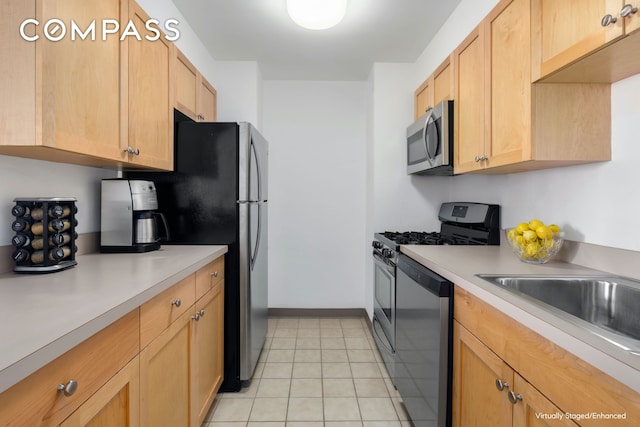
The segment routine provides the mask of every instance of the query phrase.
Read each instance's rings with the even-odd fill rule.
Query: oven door
[[[374,310],[372,324],[374,338],[390,376],[394,373],[395,353],[395,345],[396,289],[396,268],[394,264],[389,263],[374,253]]]

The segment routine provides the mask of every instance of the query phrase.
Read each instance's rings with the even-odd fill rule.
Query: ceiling
[[[222,61],[247,60],[258,61],[264,80],[367,80],[373,62],[414,62],[461,0],[349,0],[346,17],[335,28],[321,31],[308,30],[297,26],[288,16],[286,10],[286,0],[172,0],[214,58]]]

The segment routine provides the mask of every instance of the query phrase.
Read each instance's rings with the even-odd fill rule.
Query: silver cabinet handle
[[[475,156],[475,160],[476,162],[480,162],[483,161],[488,160],[488,157],[484,156],[486,155],[483,155],[479,156]]]
[[[181,299],[177,298],[179,299],[173,300],[171,301],[171,305],[176,307],[180,307],[181,305]]]
[[[129,153],[127,154],[139,155],[140,153],[139,147],[135,149],[129,146],[127,148],[122,151]]]
[[[503,391],[504,389],[509,387],[509,383],[505,381],[506,382],[504,382],[499,378],[495,380],[495,383],[496,387],[499,391]]]
[[[517,394],[512,391],[509,391],[508,394],[508,398],[511,403],[515,405],[519,400],[523,400],[523,396],[521,394]]]
[[[198,313],[200,317],[203,317],[205,313],[205,312],[204,310],[200,310]]]
[[[200,318],[201,317],[199,312],[196,312],[194,316],[192,316],[192,320],[198,321]]]
[[[213,271],[215,272],[211,273],[211,276],[216,277],[218,277],[218,273],[217,271]]]
[[[78,386],[78,382],[75,380],[70,380],[66,385],[61,383],[57,386],[57,390],[62,393],[66,396],[68,397],[73,395],[76,391]]]
[[[621,10],[620,15],[622,17],[626,17],[630,15],[635,14],[638,10],[638,8],[633,6],[629,4],[625,4]]]
[[[604,15],[601,21],[601,25],[602,27],[606,27],[617,22],[617,17],[612,16],[611,14]]]

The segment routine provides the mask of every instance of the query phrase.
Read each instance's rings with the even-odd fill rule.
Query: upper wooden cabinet
[[[451,62],[451,57],[448,57],[416,90],[414,94],[414,118],[416,119],[425,114],[427,109],[444,100],[453,99],[453,80]]]
[[[216,121],[216,110],[217,92],[180,50],[176,48],[173,60],[175,79],[175,108],[193,120],[198,121],[205,121],[209,122]]]
[[[532,77],[534,82],[542,78],[551,82],[613,82],[640,72],[640,34],[636,34],[633,39],[612,43],[636,31],[640,26],[640,0],[533,0],[531,5],[533,42],[532,49]]]
[[[480,171],[488,173],[507,173],[592,162],[610,160],[610,86],[606,84],[531,84],[530,31],[530,0],[502,0],[462,44],[455,50],[453,54],[455,127],[454,138],[454,173]]]
[[[150,42],[145,36],[151,33],[146,29],[147,15],[133,0],[104,0],[98,1],[64,0],[40,1],[9,0],[0,4],[0,48],[11,59],[0,63],[0,89],[4,101],[0,109],[0,153],[46,160],[94,166],[136,168],[173,169],[173,96],[171,64],[173,45],[163,37]],[[140,36],[128,35],[123,42],[119,33],[102,33],[102,21],[117,19],[123,27],[131,19]],[[47,24],[54,17],[63,23],[55,34]],[[72,30],[72,21],[83,32],[82,36]],[[85,32],[95,22],[94,33]],[[49,40],[55,35],[62,35],[59,41]],[[24,30],[24,39],[19,28]]]
[[[127,87],[127,104],[123,106],[126,119],[122,134],[123,144],[127,150],[129,162],[136,165],[168,170],[173,169],[173,118],[172,61],[174,45],[162,37],[151,41],[142,36],[140,41],[135,37],[128,37],[126,59],[122,61],[122,75],[128,77],[122,87]],[[129,19],[139,28],[145,28],[145,24],[150,18],[134,0],[129,0]]]
[[[33,0],[8,0],[0,4],[0,46],[6,60],[0,61],[0,90],[3,100],[0,110],[0,153],[49,160],[100,166],[127,160],[120,141],[121,118],[120,107],[120,58],[123,47],[117,36],[108,37],[106,41],[74,40],[67,36],[56,42],[46,39],[42,26],[50,19],[56,18],[66,23],[74,21],[82,28],[86,28],[93,20],[126,18],[126,13],[119,0],[110,0],[89,2],[78,0],[37,1]],[[24,20],[38,18],[41,25],[30,23],[23,26],[27,37],[38,37],[37,41],[28,41],[22,38],[19,29]]]

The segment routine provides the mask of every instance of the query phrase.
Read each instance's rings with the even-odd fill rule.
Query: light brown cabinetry
[[[223,380],[223,350],[224,276],[216,273],[225,267],[221,257],[157,296],[141,307],[141,342],[143,346],[140,356],[141,421],[141,425],[165,425],[195,427],[200,426]],[[196,300],[196,288],[203,292]],[[163,325],[159,331],[157,325]]]
[[[558,408],[519,375],[499,357],[458,322],[454,320],[454,387],[454,405],[452,411],[452,425],[461,427],[472,425],[489,427],[498,426],[511,426],[522,427],[552,425],[572,427],[577,425],[567,418],[547,424],[540,414],[554,416],[563,412]]]
[[[615,414],[626,414],[626,419],[616,420],[616,425],[631,426],[640,418],[640,395],[567,351],[537,334],[456,285],[454,299],[454,355],[453,414],[454,426],[466,426],[468,420],[482,420],[471,424],[484,426],[507,425],[559,425],[571,425],[536,417],[536,414],[587,414],[592,413]],[[583,419],[578,421],[579,425],[590,426],[602,426],[602,419]],[[500,392],[497,388],[497,380],[508,384]]]
[[[8,0],[0,4],[0,49],[5,60],[0,61],[0,90],[3,100],[0,110],[0,153],[41,159],[100,166],[127,160],[121,146],[120,130],[123,125],[120,110],[120,58],[123,48],[117,36],[108,37],[104,42],[96,35],[97,41],[72,40],[67,36],[56,42],[46,39],[43,29],[44,23],[55,17],[68,25],[72,19],[83,30],[94,20],[127,18],[120,0],[110,0],[90,2],[79,0],[36,1],[32,0]],[[30,24],[24,26],[26,36],[38,37],[38,41],[27,41],[20,36],[19,28],[25,19],[39,19],[40,25]]]
[[[454,52],[453,60],[455,95],[454,172],[459,173],[481,171],[485,173],[507,173],[592,162],[610,160],[610,88],[608,84],[531,84],[530,32],[530,0],[502,0]]]
[[[135,37],[127,37],[127,59],[122,61],[122,75],[127,77],[123,86],[127,88],[127,102],[123,109],[126,121],[122,134],[123,144],[126,148],[129,162],[136,165],[169,170],[173,169],[173,115],[172,60],[174,46],[163,37],[151,42],[142,36],[140,41]],[[144,28],[149,17],[134,0],[129,0],[129,18],[137,28]],[[156,26],[156,31],[162,31]]]
[[[640,5],[638,0],[627,1],[617,0],[569,0],[565,1],[543,0],[532,0],[532,32],[533,36],[532,55],[532,75],[533,81],[543,78],[551,82],[613,82],[640,72],[640,33],[630,37],[640,26],[640,17],[637,9]]]
[[[71,415],[69,425],[75,425],[77,419],[92,419],[102,411],[101,417],[118,417],[125,413],[137,414],[138,401],[135,397],[138,380],[129,379],[130,373],[137,369],[137,362],[127,365],[139,353],[139,317],[137,309],[127,315],[59,357],[0,395],[0,425],[26,426],[59,425]],[[121,369],[127,372],[113,382],[109,384],[110,379]],[[117,406],[110,403],[116,395],[124,397],[124,401],[117,397]],[[58,389],[59,385],[67,392]],[[78,411],[78,415],[72,415]]]
[[[205,121],[209,122],[216,121],[216,112],[217,92],[207,81],[197,69],[180,50],[176,48],[173,61],[174,65],[175,83],[176,96],[175,103],[175,108],[193,120],[198,121]]]
[[[425,114],[427,109],[444,100],[449,100],[453,98],[453,80],[451,62],[451,57],[447,57],[439,67],[434,71],[432,75],[427,78],[414,93],[414,118],[416,119]]]
[[[426,112],[428,108],[434,105],[433,100],[433,79],[431,75],[417,88],[414,94],[414,119],[417,119],[421,116]]]

